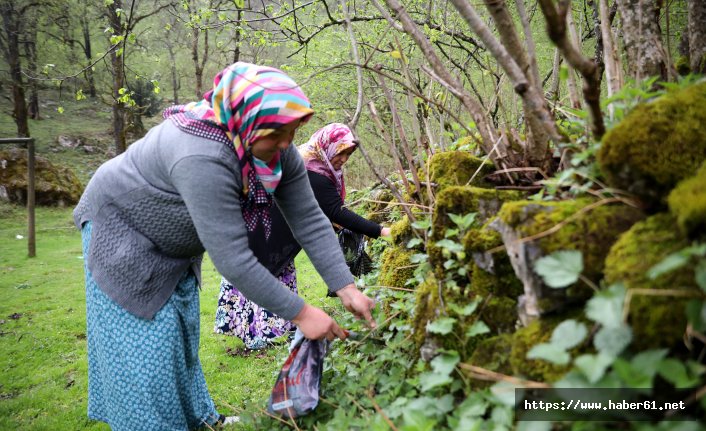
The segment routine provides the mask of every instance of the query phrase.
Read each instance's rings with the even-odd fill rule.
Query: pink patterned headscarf
[[[327,177],[335,183],[342,200],[345,200],[346,193],[342,170],[337,170],[332,166],[331,161],[335,156],[350,148],[357,148],[358,144],[354,139],[353,133],[346,124],[338,123],[332,123],[320,129],[313,134],[307,143],[303,144],[298,147],[300,154],[304,160],[306,169],[310,171],[318,173]]]

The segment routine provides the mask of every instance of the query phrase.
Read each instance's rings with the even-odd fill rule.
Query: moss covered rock
[[[544,318],[533,321],[527,326],[519,329],[512,335],[512,345],[509,360],[513,374],[521,376],[530,380],[545,382],[553,382],[559,380],[569,369],[571,365],[556,365],[544,360],[534,359],[527,359],[527,353],[536,345],[542,343],[549,342],[554,329],[557,326],[564,320],[571,317],[565,316],[553,316],[550,318]]]
[[[516,276],[522,281],[524,293],[520,301],[520,318],[524,324],[543,314],[561,309],[586,299],[591,295],[591,289],[582,282],[578,282],[564,289],[554,289],[544,285],[543,281],[534,271],[534,264],[539,258],[561,250],[578,250],[582,252],[584,267],[583,275],[595,283],[599,282],[602,277],[605,257],[618,236],[643,216],[641,212],[633,208],[622,205],[606,205],[596,206],[589,210],[584,209],[595,202],[588,198],[576,200],[543,202],[525,201],[507,202],[502,206],[498,219],[491,225],[500,232]],[[536,235],[537,239],[523,240]],[[561,227],[552,233],[557,226]]]
[[[402,247],[389,247],[382,253],[381,260],[380,274],[378,280],[379,284],[385,286],[400,287],[404,287],[408,279],[413,278],[415,266],[409,261],[414,252]]]
[[[686,179],[679,183],[668,196],[668,201],[670,212],[676,217],[677,223],[682,233],[688,236],[695,237],[706,234],[706,163],[704,163],[695,176]]]
[[[480,341],[469,360],[470,364],[492,371],[508,375],[512,375],[512,368],[510,365],[510,356],[512,348],[512,334],[503,334]],[[471,387],[475,389],[480,389],[490,387],[494,382],[475,379],[471,381]]]
[[[672,253],[687,247],[690,243],[674,228],[675,220],[669,213],[660,213],[635,224],[631,229],[623,234],[613,246],[606,258],[605,267],[605,281],[609,283],[622,282],[629,289],[642,289],[649,291],[666,289],[675,290],[696,290],[693,268],[688,267],[664,274],[653,280],[647,277],[648,270]],[[633,331],[633,346],[639,350],[648,348],[669,347],[681,341],[687,322],[685,311],[687,299],[671,296],[647,296],[637,292],[631,296],[629,308],[629,318]]]
[[[53,164],[41,156],[35,156],[35,201],[36,205],[60,206],[67,206],[76,204],[80,198],[83,188],[77,177],[71,169]],[[7,151],[0,151],[0,188],[4,188],[4,193],[9,201],[25,204],[27,199],[27,151],[19,149],[14,149]]]
[[[482,224],[497,214],[504,202],[518,200],[523,198],[523,194],[516,191],[503,191],[470,186],[451,186],[439,193],[436,198],[435,208],[432,222],[433,222],[432,238],[437,240],[444,238],[446,229],[457,227],[449,218],[449,214],[463,215],[471,213],[477,213],[477,223]]]
[[[451,151],[449,152],[438,152],[433,155],[430,161],[430,173],[431,181],[437,185],[437,192],[451,186],[462,186],[466,185],[476,172],[480,168],[473,181],[472,185],[481,186],[485,185],[484,177],[495,170],[494,166],[489,160],[483,163],[483,159],[476,157],[465,151]]]
[[[481,228],[469,230],[464,237],[463,242],[465,252],[472,260],[470,264],[471,272],[471,288],[474,293],[484,296],[491,294],[515,299],[523,293],[523,284],[516,276],[507,253],[502,250],[491,253],[490,250],[503,245],[501,234],[490,227],[488,223]]]
[[[609,184],[614,187],[628,191],[640,197],[647,205],[658,208],[664,205],[666,196],[675,185],[696,170],[706,158],[706,82],[702,82],[679,91],[671,92],[653,101],[639,105],[626,116],[624,120],[605,135],[597,157]]]
[[[426,327],[428,323],[436,318],[439,310],[438,284],[436,279],[433,274],[430,274],[415,290],[415,307],[414,312],[411,316],[411,325],[413,329],[413,339],[417,348],[420,348],[425,341],[427,337]]]

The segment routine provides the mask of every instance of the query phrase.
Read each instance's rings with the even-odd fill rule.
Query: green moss
[[[80,198],[83,188],[78,178],[70,168],[53,164],[43,157],[35,155],[35,205],[60,206],[70,206],[76,204]],[[5,166],[0,169],[0,185],[4,186],[11,202],[26,204],[27,188],[27,151],[18,149],[7,151],[0,151],[0,161],[5,161]]]
[[[607,283],[623,282],[628,289],[644,289],[648,290],[671,289],[696,289],[693,272],[693,268],[687,267],[662,275],[653,281],[646,276],[647,271],[670,254],[688,246],[688,241],[674,228],[675,220],[669,213],[662,213],[650,217],[636,224],[621,236],[611,249],[606,259],[605,268],[605,279]],[[631,297],[629,312],[629,319],[633,329],[633,346],[640,351],[647,348],[670,347],[680,341],[686,326],[685,308],[687,300],[679,297],[649,296],[636,294]]]
[[[678,225],[682,233],[688,236],[697,236],[697,234],[703,234],[706,230],[706,163],[703,163],[696,175],[680,182],[670,194],[668,197],[668,201],[670,212],[676,217]]]
[[[618,236],[644,216],[639,210],[623,205],[601,205],[579,214],[586,206],[596,201],[587,198],[582,199],[554,202],[544,202],[520,201],[504,203],[498,217],[504,222],[515,228],[522,237],[527,237],[548,231],[571,217],[574,217],[554,233],[535,240],[544,256],[560,250],[578,250],[582,252],[584,265],[583,275],[597,283],[602,277],[605,257]],[[578,289],[586,289],[582,284],[577,284]]]
[[[675,67],[677,71],[680,76],[684,76],[688,75],[691,71],[690,63],[689,58],[688,56],[681,56],[676,60],[675,65]]]
[[[519,329],[512,335],[512,346],[509,360],[512,371],[514,375],[522,376],[530,380],[546,382],[553,382],[558,380],[570,369],[569,365],[559,366],[543,360],[535,360],[527,359],[527,354],[531,348],[538,344],[542,343],[549,342],[553,331],[556,326],[568,317],[564,315],[543,318],[534,321],[527,326]]]
[[[442,239],[447,228],[456,228],[455,224],[449,219],[448,214],[463,215],[474,212],[478,214],[477,221],[484,223],[497,214],[504,202],[521,199],[524,195],[515,191],[502,191],[469,186],[450,186],[437,195],[433,220],[433,226],[432,239]]]
[[[515,329],[518,318],[517,313],[517,300],[505,297],[498,297],[492,296],[485,304],[481,312],[481,317],[491,330],[492,334],[512,333]]]
[[[413,339],[418,351],[426,337],[426,326],[428,322],[435,319],[439,304],[438,297],[438,284],[433,274],[430,274],[416,289],[415,296],[416,300],[416,304],[412,318],[411,325],[413,328]]]
[[[371,190],[367,198],[367,200],[364,206],[365,217],[377,223],[381,224],[386,222],[391,209],[390,206],[390,202],[394,201],[394,197],[390,190],[380,185],[379,187]]]
[[[480,341],[469,360],[470,364],[492,371],[508,375],[512,375],[512,370],[509,359],[512,346],[512,334],[503,334]],[[473,379],[470,384],[473,389],[482,389],[491,386],[494,382]]]
[[[483,159],[478,158],[465,151],[453,151],[449,152],[439,152],[434,154],[430,161],[430,173],[431,181],[437,184],[437,192],[449,186],[461,186],[466,185],[476,172],[483,162]],[[493,164],[488,159],[474,178],[473,185],[481,186],[485,184],[483,178],[494,170]]]
[[[383,253],[381,257],[381,267],[378,281],[381,286],[404,287],[408,279],[412,278],[414,274],[415,265],[410,263],[410,257],[415,253],[402,247],[388,247]]]
[[[481,228],[469,230],[463,239],[464,251],[472,258],[471,269],[471,286],[472,292],[483,296],[490,294],[512,298],[517,298],[523,291],[523,286],[521,282],[516,276],[506,252],[501,250],[492,254],[486,252],[503,244],[500,234],[495,230],[488,227],[489,222]]]
[[[647,204],[655,208],[663,206],[667,194],[675,185],[696,170],[706,158],[706,83],[699,83],[682,90],[669,93],[652,102],[641,104],[628,114],[623,121],[611,130],[604,136],[598,158],[607,180],[611,186],[628,191],[638,196]]]

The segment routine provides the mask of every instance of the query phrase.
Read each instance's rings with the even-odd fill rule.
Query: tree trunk
[[[241,47],[241,30],[242,22],[241,24],[242,16],[242,10],[237,10],[237,18],[234,39],[234,48],[233,63],[240,61]]]
[[[121,93],[125,91],[124,58],[122,49],[118,48],[111,51],[110,55],[111,61],[113,80],[113,89],[112,122],[113,136],[116,155],[123,153],[126,149],[125,121],[126,119],[126,105],[121,99],[123,95]],[[120,35],[124,34],[123,24],[121,17],[118,13],[118,9],[122,9],[122,0],[115,0],[112,4],[107,7],[107,13],[110,25],[114,35]],[[119,45],[125,47],[125,40]]]
[[[3,0],[0,3],[0,13],[2,16],[4,26],[6,44],[3,48],[10,74],[12,84],[13,102],[14,106],[12,115],[17,127],[17,132],[19,137],[30,137],[28,119],[28,113],[25,98],[20,59],[19,35],[21,30],[20,25],[22,19],[19,15],[18,11],[14,9],[13,1]]]
[[[694,73],[706,74],[706,1],[702,0],[688,0],[688,22],[689,44],[689,55],[691,72]]]
[[[580,84],[575,71],[572,67],[569,67],[568,72],[568,85],[570,102],[573,109],[582,109],[582,104],[578,88]],[[580,48],[580,44],[578,38],[573,17],[573,11],[569,4],[566,17],[566,22],[569,33],[571,43],[575,46]]]
[[[501,43],[520,68],[528,82],[532,85],[535,85],[533,76],[531,72],[528,57],[516,31],[514,21],[508,10],[504,0],[484,0],[487,9],[494,20],[496,29],[499,34]]]
[[[659,25],[659,3],[655,0],[617,0],[623,32],[624,49],[626,54],[628,71],[629,75],[638,81],[653,76],[657,76],[664,80],[668,79],[666,55],[661,39],[661,31]]]
[[[536,48],[534,41],[528,16],[524,4],[524,0],[516,0],[516,7],[523,27],[523,31],[527,48],[527,53],[530,63],[530,69],[532,78],[537,88],[540,92],[544,89],[540,77],[537,63]]]
[[[176,57],[173,46],[170,41],[166,42],[171,64],[171,75],[173,94],[173,104],[178,106],[179,102],[179,98],[178,91],[180,87],[180,83],[179,78],[176,61]]]
[[[192,60],[194,65],[195,77],[195,88],[196,100],[200,100],[203,95],[203,66],[201,66],[201,62],[199,60],[199,49],[200,29],[197,27],[193,27],[192,32],[192,44],[191,48],[192,52]]]
[[[87,66],[91,64],[92,60],[92,50],[90,32],[89,21],[87,18],[87,8],[83,10],[86,12],[82,18],[81,16],[81,27],[82,27],[84,54],[87,62]],[[97,95],[93,71],[93,67],[89,67],[85,70],[84,74],[89,87],[89,93],[90,97],[95,99]]]
[[[37,70],[37,49],[36,45],[37,35],[37,17],[33,10],[28,13],[26,29],[25,52],[27,63],[27,69],[31,77],[35,77],[38,75]],[[40,120],[39,104],[38,83],[36,79],[29,78],[28,82],[30,91],[28,105],[28,117],[35,120]]]
[[[613,36],[610,17],[609,18],[608,0],[597,0],[600,14],[600,19],[601,39],[603,43],[604,53],[603,57],[607,84],[607,93],[609,97],[616,93],[622,86],[622,79],[619,58],[613,40]],[[611,103],[609,106],[609,113],[612,118],[614,114],[614,108]]]

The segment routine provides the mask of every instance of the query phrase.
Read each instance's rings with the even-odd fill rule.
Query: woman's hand
[[[325,338],[330,341],[337,337],[343,340],[348,337],[341,327],[326,313],[322,310],[306,303],[302,309],[292,321],[302,332],[307,339],[312,339],[319,340]]]
[[[358,319],[365,319],[370,328],[375,328],[376,324],[371,314],[371,310],[376,306],[375,301],[367,296],[360,292],[354,284],[350,284],[336,292],[344,307]]]
[[[380,236],[385,237],[387,237],[391,235],[391,228],[387,227],[383,227],[381,230]]]

